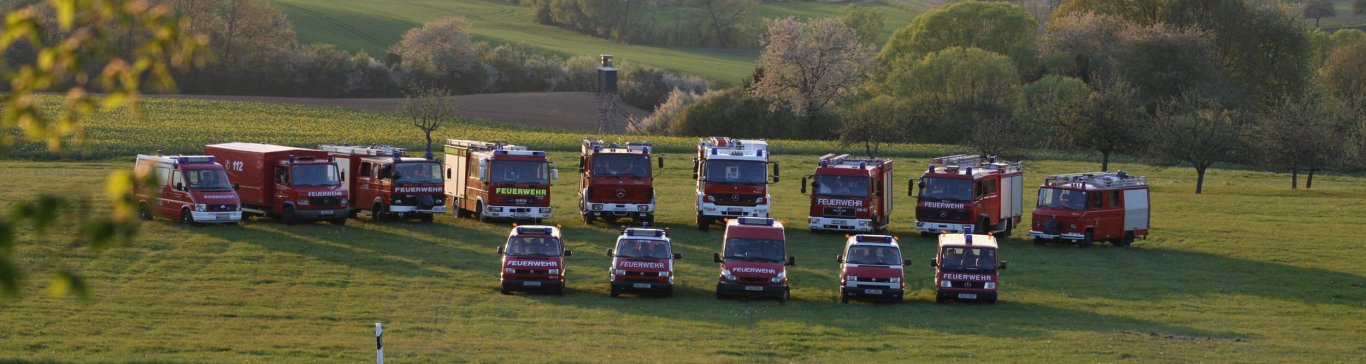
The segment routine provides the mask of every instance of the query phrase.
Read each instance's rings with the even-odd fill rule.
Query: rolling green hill
[[[757,50],[671,48],[620,44],[556,27],[536,24],[530,20],[530,8],[495,0],[414,0],[410,1],[324,0],[278,0],[270,3],[285,11],[294,25],[300,41],[330,43],[352,51],[363,50],[374,56],[381,56],[389,46],[397,42],[404,31],[436,18],[451,16],[465,16],[471,21],[473,34],[478,39],[496,43],[511,42],[524,42],[567,57],[584,55],[615,54],[619,60],[651,65],[687,74],[700,75],[712,80],[736,83],[751,73],[758,55]],[[790,3],[761,6],[757,14],[763,17],[796,16],[838,16],[843,4]],[[884,39],[896,29],[909,23],[916,14],[909,10],[880,4],[870,4],[886,16]]]
[[[235,226],[183,227],[162,219],[143,224],[135,242],[99,253],[80,250],[62,255],[63,244],[35,242],[26,236],[16,253],[21,264],[36,266],[24,299],[0,303],[0,361],[200,362],[204,361],[359,362],[374,360],[373,322],[385,322],[386,357],[392,362],[535,361],[823,362],[866,361],[1109,362],[1151,361],[1280,362],[1359,361],[1366,353],[1360,337],[1366,321],[1366,272],[1356,228],[1366,223],[1366,179],[1321,175],[1313,191],[1289,191],[1282,175],[1213,169],[1204,195],[1191,195],[1193,171],[1125,163],[1119,167],[1151,178],[1153,189],[1153,236],[1129,248],[1037,246],[1018,236],[1003,243],[1002,301],[994,305],[934,304],[929,286],[931,242],[911,232],[913,200],[899,187],[892,229],[915,264],[908,267],[909,302],[900,305],[840,304],[836,298],[839,235],[812,235],[803,229],[807,199],[798,193],[798,177],[811,171],[819,154],[844,150],[828,142],[780,141],[773,146],[786,178],[772,189],[775,215],[789,223],[788,240],[798,264],[791,272],[794,302],[718,301],[710,295],[718,272],[709,255],[719,248],[720,232],[700,233],[691,227],[693,204],[687,138],[661,138],[667,167],[658,179],[660,223],[671,228],[680,253],[678,291],[676,298],[608,298],[605,268],[614,226],[585,226],[572,212],[576,136],[521,129],[499,129],[477,120],[447,126],[440,137],[499,138],[534,147],[549,147],[562,173],[551,198],[573,256],[568,259],[570,290],[566,297],[498,294],[498,257],[493,253],[510,226],[442,216],[433,224],[352,222],[343,227],[327,225],[286,226],[266,220]],[[264,141],[305,146],[321,142],[417,144],[418,132],[386,115],[306,107],[207,101],[149,100],[144,121],[134,123],[121,113],[99,115],[88,124],[95,162],[0,161],[0,210],[39,191],[100,199],[102,179],[115,169],[129,168],[135,151],[192,152],[205,142]],[[40,279],[61,266],[83,273],[94,291],[90,304],[47,298]],[[953,151],[953,146],[894,146],[899,180],[914,176],[930,154]],[[1030,159],[1024,163],[1030,185],[1047,174],[1094,169],[1093,163]],[[67,233],[49,232],[47,242],[66,242]],[[41,154],[25,145],[19,155],[36,158]]]

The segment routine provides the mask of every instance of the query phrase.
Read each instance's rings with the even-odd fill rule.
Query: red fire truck
[[[729,217],[769,217],[771,199],[766,190],[768,165],[772,164],[772,183],[779,182],[779,164],[769,162],[769,150],[765,141],[712,137],[699,142],[696,156],[693,161],[693,177],[697,182],[696,192],[697,222],[699,230],[706,231],[716,221]]]
[[[647,142],[631,142],[623,146],[616,144],[604,144],[600,139],[583,139],[579,164],[580,175],[579,196],[579,210],[585,223],[590,225],[595,218],[613,222],[621,218],[630,218],[639,223],[648,224],[653,222],[655,214],[655,195],[650,157],[652,144]],[[663,168],[663,156],[658,159],[659,168]]]
[[[885,159],[852,159],[845,155],[828,154],[820,158],[815,174],[803,178],[801,190],[805,195],[809,178],[812,191],[809,212],[809,228],[812,232],[821,230],[869,232],[884,230],[888,225],[893,206],[893,195],[890,190],[893,185],[892,161]]]
[[[1048,176],[1040,188],[1038,202],[1032,216],[1033,227],[1030,232],[1036,244],[1043,244],[1049,241],[1069,241],[1085,247],[1098,240],[1107,240],[1116,246],[1127,247],[1138,237],[1147,238],[1150,218],[1149,189],[1146,177],[1132,176],[1121,170],[1117,173],[1096,172]]]
[[[607,254],[612,259],[609,271],[610,295],[615,298],[624,292],[656,292],[665,296],[672,296],[675,277],[674,272],[674,260],[681,259],[683,255],[673,252],[667,229],[623,228],[614,249],[608,249]]]
[[[720,275],[715,294],[718,299],[734,296],[760,296],[773,297],[783,302],[790,298],[790,290],[785,266],[794,266],[796,262],[795,257],[787,256],[783,224],[771,218],[751,217],[741,217],[734,219],[728,219],[721,252],[714,253],[714,261],[720,264]]]
[[[942,303],[952,300],[972,300],[990,303],[995,303],[998,297],[999,271],[1006,269],[1007,262],[999,260],[997,240],[991,234],[952,234],[944,233],[939,235],[936,257],[930,261],[935,270],[934,283],[936,291],[936,301]]]
[[[995,157],[990,157],[985,162],[977,155],[956,155],[936,158],[920,179],[918,203],[916,211],[916,227],[925,238],[940,232],[974,232],[978,233],[995,232],[1007,237],[1022,220],[1023,171],[1020,163],[997,161]]]
[[[135,186],[134,192],[138,205],[139,217],[150,221],[155,215],[175,219],[185,224],[208,223],[237,223],[241,218],[241,204],[234,185],[230,183],[223,167],[211,156],[164,156],[158,155],[138,155],[133,172],[139,182],[154,179],[156,184],[151,186]]]
[[[911,265],[910,260],[903,260],[900,248],[895,237],[884,235],[867,235],[861,234],[848,237],[844,251],[836,260],[840,265],[840,286],[839,291],[842,304],[854,298],[890,299],[898,303],[903,301],[905,288],[903,267]]]
[[[557,179],[558,171],[552,168],[544,151],[533,151],[521,146],[511,145],[505,142],[492,142],[450,139],[445,143],[445,184],[446,202],[450,204],[458,216],[472,216],[482,221],[493,219],[520,219],[536,221],[551,217],[551,180]]]
[[[301,219],[316,220],[328,220],[337,225],[345,224],[348,214],[347,187],[341,183],[340,174],[335,162],[325,151],[255,143],[226,143],[205,146],[205,153],[223,161],[229,179],[240,186],[238,190],[244,212],[268,216],[277,216],[284,223],[291,224]]]
[[[329,152],[342,172],[342,180],[348,185],[351,214],[367,215],[376,220],[384,220],[390,217],[416,217],[425,222],[432,222],[434,214],[445,213],[442,167],[437,161],[421,158],[405,157],[405,149],[386,146],[365,147],[344,145],[322,145],[318,148]]]
[[[500,277],[502,293],[507,294],[513,291],[549,291],[560,295],[564,295],[566,268],[564,258],[573,255],[570,250],[564,249],[559,226],[529,225],[512,227],[506,244],[498,246],[497,253],[502,259]]]

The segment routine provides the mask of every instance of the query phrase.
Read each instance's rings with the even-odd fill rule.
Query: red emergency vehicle
[[[1006,268],[1008,262],[999,260],[997,240],[991,234],[952,234],[944,233],[939,235],[935,258],[932,258],[931,263],[935,270],[934,281],[937,302],[942,303],[952,300],[967,300],[991,303],[995,303],[998,297],[999,271]]]
[[[623,228],[614,248],[607,251],[607,255],[612,258],[609,270],[610,296],[617,297],[624,292],[652,292],[667,296],[672,296],[675,277],[674,272],[674,260],[681,259],[683,255],[672,251],[671,240],[666,229],[632,228]]]
[[[557,178],[559,172],[552,168],[545,151],[533,151],[521,146],[511,145],[505,142],[492,142],[450,139],[445,143],[445,186],[446,200],[459,216],[472,216],[482,221],[493,219],[518,219],[538,221],[551,217],[551,181]]]
[[[941,232],[974,232],[978,233],[995,232],[1007,237],[1022,220],[1023,172],[1021,163],[997,161],[995,157],[990,157],[985,162],[977,155],[955,155],[936,158],[920,179],[918,202],[916,212],[916,227],[925,238]]]
[[[341,183],[340,172],[331,157],[325,151],[255,143],[226,143],[205,146],[205,154],[213,156],[222,161],[230,180],[237,184],[243,212],[275,217],[287,224],[295,223],[301,219],[316,220],[328,220],[337,225],[345,224],[348,214],[347,187]]]
[[[1043,244],[1049,241],[1069,241],[1085,247],[1096,241],[1106,240],[1117,246],[1128,246],[1138,237],[1147,238],[1150,218],[1149,189],[1146,177],[1132,176],[1121,170],[1117,173],[1097,172],[1048,176],[1039,190],[1038,202],[1032,216],[1033,227],[1030,232],[1036,244]]]
[[[785,266],[794,266],[796,262],[795,257],[787,256],[783,224],[771,218],[751,217],[741,217],[733,219],[728,219],[721,252],[714,253],[714,261],[720,264],[720,275],[715,294],[718,299],[734,296],[755,296],[772,297],[784,302],[790,298],[790,290]]]
[[[779,164],[769,162],[769,150],[766,142],[761,140],[743,140],[719,137],[712,137],[699,142],[696,156],[693,161],[693,177],[697,182],[696,189],[697,223],[699,230],[706,231],[716,221],[730,217],[769,217],[771,197],[766,190],[768,165],[772,164],[772,184],[779,181]]]
[[[850,299],[858,298],[881,299],[890,299],[898,303],[903,301],[905,288],[903,267],[911,265],[909,259],[904,261],[896,238],[885,235],[867,235],[861,234],[848,237],[844,251],[836,260],[840,265],[840,286],[839,291],[842,303],[848,303]]]
[[[564,258],[573,255],[570,250],[564,249],[559,226],[528,225],[513,227],[505,244],[498,247],[497,253],[502,259],[500,277],[502,293],[507,294],[513,291],[547,291],[563,295],[565,288],[565,263]]]
[[[649,224],[655,220],[655,191],[653,187],[653,174],[650,157],[652,144],[648,142],[629,142],[624,146],[617,144],[604,144],[600,139],[582,139],[579,163],[580,178],[579,193],[579,210],[585,224],[591,224],[594,219],[601,219],[612,222],[622,218],[632,218],[636,223]],[[663,168],[663,156],[658,159],[659,168]]]
[[[406,157],[404,149],[385,146],[366,147],[343,145],[322,145],[318,148],[327,151],[333,157],[342,172],[342,180],[347,184],[351,214],[367,215],[376,220],[384,220],[389,217],[404,218],[416,217],[425,222],[433,221],[434,214],[445,213],[442,167],[438,161],[422,158]]]
[[[870,232],[883,230],[889,225],[893,204],[891,188],[894,184],[892,160],[883,159],[853,159],[846,155],[827,154],[821,157],[814,174],[803,178],[801,189],[802,193],[807,193],[807,180],[810,179],[811,193],[808,226],[811,231],[819,230]]]
[[[177,220],[185,224],[208,223],[237,223],[241,218],[240,201],[233,184],[229,180],[222,167],[213,156],[164,156],[158,155],[138,155],[135,163],[134,172],[138,182],[155,180],[155,186],[135,186],[134,193],[137,200],[140,219],[151,220],[155,215]]]

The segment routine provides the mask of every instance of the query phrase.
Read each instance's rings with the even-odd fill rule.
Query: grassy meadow
[[[892,229],[915,264],[908,268],[909,301],[899,306],[837,302],[839,235],[812,235],[803,228],[807,200],[798,192],[798,179],[814,168],[816,156],[839,148],[830,142],[774,142],[786,178],[773,187],[776,217],[790,221],[789,245],[799,264],[792,269],[793,301],[718,301],[711,296],[717,270],[709,255],[720,247],[720,228],[704,234],[692,228],[693,207],[686,138],[661,138],[667,166],[659,180],[660,223],[671,228],[681,260],[676,298],[607,297],[606,271],[614,227],[583,225],[572,210],[576,135],[521,129],[501,130],[474,120],[444,128],[440,137],[501,138],[530,146],[548,145],[562,173],[553,193],[555,215],[574,254],[568,261],[569,292],[565,297],[498,294],[496,249],[510,226],[442,216],[433,224],[354,221],[343,227],[324,224],[293,226],[258,220],[235,226],[184,227],[162,219],[143,224],[134,242],[102,252],[59,253],[67,235],[56,231],[42,240],[26,235],[17,252],[21,264],[35,267],[23,299],[0,302],[0,361],[198,362],[202,361],[361,362],[374,360],[373,322],[384,322],[387,359],[393,362],[683,361],[688,362],[791,362],[977,360],[1000,362],[1077,361],[1353,362],[1366,359],[1361,327],[1366,327],[1366,271],[1356,228],[1366,224],[1366,179],[1320,174],[1312,191],[1291,191],[1284,175],[1236,170],[1211,170],[1204,195],[1192,195],[1194,171],[1121,162],[1117,167],[1151,178],[1153,194],[1153,235],[1130,248],[1037,246],[1018,235],[1004,243],[1001,301],[996,305],[934,304],[931,288],[931,241],[911,232],[913,204],[901,184]],[[301,107],[216,102],[149,100],[144,121],[135,123],[118,113],[91,118],[86,156],[67,156],[81,161],[0,160],[0,209],[41,191],[99,198],[104,176],[132,165],[132,153],[156,149],[192,153],[202,143],[239,140],[305,145],[342,140],[354,143],[405,140],[399,145],[414,146],[419,135],[407,125],[380,114]],[[43,291],[46,274],[58,266],[84,273],[93,291],[90,303],[49,299]],[[899,180],[915,175],[931,154],[952,151],[949,146],[894,146]],[[1026,175],[1032,185],[1048,174],[1092,170],[1096,163],[1059,160],[1027,160]],[[46,159],[30,144],[16,150],[21,159]]]
[[[270,3],[285,12],[293,23],[300,41],[330,43],[351,51],[363,50],[373,56],[383,56],[390,45],[397,43],[404,32],[434,19],[451,16],[464,16],[471,21],[471,32],[476,39],[497,43],[525,42],[539,48],[567,57],[586,55],[615,54],[619,61],[650,65],[683,73],[734,84],[751,74],[758,56],[758,50],[675,48],[621,44],[553,26],[536,24],[531,19],[531,8],[499,0],[415,0],[411,1],[323,0],[281,0]],[[755,13],[762,18],[783,17],[839,16],[843,4],[804,3],[763,4]],[[859,5],[877,8],[886,18],[883,34],[884,41],[897,29],[909,23],[917,13],[907,8],[874,3]]]

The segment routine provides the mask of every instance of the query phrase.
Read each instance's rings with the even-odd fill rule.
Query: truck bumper
[[[434,206],[429,209],[422,209],[416,206],[403,206],[391,205],[389,209],[391,213],[396,213],[407,214],[411,213],[430,214],[445,214],[447,207],[445,206]]]
[[[965,300],[988,301],[995,301],[997,297],[997,291],[993,290],[989,291],[948,290],[944,289],[936,290],[936,298],[942,300]]]
[[[730,296],[763,297],[780,298],[788,289],[788,285],[768,284],[749,284],[733,282],[726,282],[722,281],[717,283],[716,293],[719,295]]]
[[[930,233],[938,233],[942,231],[946,231],[952,233],[962,233],[973,228],[974,224],[953,223],[931,222],[917,220],[915,224],[918,231]],[[984,234],[986,232],[974,232]]]
[[[191,212],[192,217],[196,223],[229,223],[241,221],[242,211],[234,211],[232,212]]]
[[[1054,240],[1059,240],[1080,241],[1084,239],[1084,234],[1069,233],[1051,234],[1043,232],[1030,230],[1030,237]]]
[[[901,297],[904,293],[904,289],[902,289],[900,283],[857,282],[856,282],[849,282],[844,289],[845,294],[852,298],[856,297],[869,298],[890,298]]]
[[[737,206],[717,205],[713,203],[703,203],[698,206],[700,214],[704,216],[723,217],[769,217],[769,204],[761,204],[753,206]]]
[[[545,219],[551,217],[551,207],[545,207],[507,206],[485,206],[483,213],[486,217],[501,219]]]
[[[584,213],[599,217],[607,216],[624,217],[637,217],[642,218],[654,215],[654,204],[609,203],[587,201],[584,207],[585,209]]]
[[[844,218],[832,218],[811,216],[809,219],[809,229],[814,231],[817,230],[843,231],[866,232],[871,232],[875,229],[872,219]]]
[[[349,216],[349,209],[345,208],[341,208],[337,209],[317,209],[305,210],[299,209],[294,211],[295,215],[300,218],[307,219],[323,220],[327,219],[346,218]]]
[[[509,291],[551,291],[558,290],[564,286],[564,282],[558,279],[540,278],[502,278],[501,283],[502,289]]]
[[[614,280],[609,283],[614,289],[625,292],[665,292],[672,290],[673,284],[668,282],[661,282],[657,280]]]

